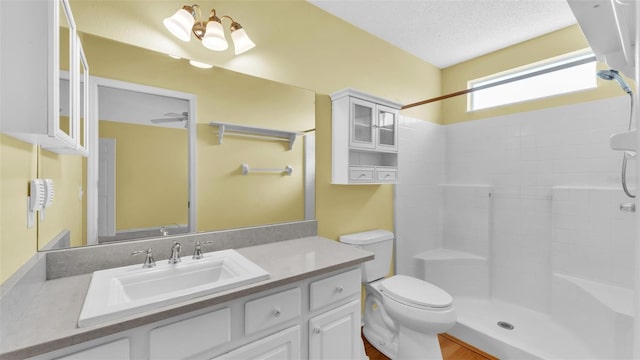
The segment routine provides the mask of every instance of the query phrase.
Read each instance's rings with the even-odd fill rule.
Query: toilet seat
[[[380,289],[382,294],[396,301],[409,306],[430,310],[442,310],[451,306],[453,302],[452,296],[442,289],[432,284],[422,280],[408,276],[402,275],[395,275],[395,276],[385,279],[380,282]]]

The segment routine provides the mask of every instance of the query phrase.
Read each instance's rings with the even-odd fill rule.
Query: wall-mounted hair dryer
[[[632,91],[631,89],[621,76],[620,76],[618,71],[613,69],[608,69],[610,70],[601,70],[597,72],[597,75],[601,78],[605,80],[616,80],[624,91],[628,94],[632,95]]]

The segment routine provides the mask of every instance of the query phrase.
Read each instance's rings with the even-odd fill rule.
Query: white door
[[[300,326],[295,326],[248,344],[230,352],[211,360],[213,360],[297,360],[302,359],[300,352]]]
[[[347,304],[317,316],[309,320],[309,360],[316,360],[360,359],[362,348],[360,334],[360,300],[355,300]]]
[[[98,185],[98,236],[115,236],[115,210],[116,200],[115,195],[116,177],[115,159],[116,143],[115,139],[103,138],[99,138],[99,162]]]

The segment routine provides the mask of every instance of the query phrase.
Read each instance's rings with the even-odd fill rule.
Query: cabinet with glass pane
[[[332,184],[370,184],[397,183],[398,123],[398,114],[401,104],[351,89],[345,89],[332,95]]]
[[[79,83],[88,79],[88,69],[86,59],[81,55],[82,51],[68,0],[40,0],[36,1],[4,0],[0,3],[0,51],[2,58],[0,65],[0,92],[2,96],[0,100],[0,132],[29,143],[40,145],[43,149],[62,154],[87,154],[87,141],[86,134],[80,132],[89,127],[86,117],[80,120],[81,101],[86,108],[88,97],[80,99]],[[29,26],[24,26],[25,13],[29,19]],[[18,36],[15,29],[20,29]]]

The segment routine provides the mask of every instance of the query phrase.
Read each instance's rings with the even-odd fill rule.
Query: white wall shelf
[[[271,139],[281,141],[285,141],[289,143],[289,150],[292,150],[298,135],[303,135],[303,132],[293,132],[263,128],[241,125],[219,122],[210,122],[209,125],[218,127],[218,140],[221,145],[223,142],[223,138],[226,133],[231,133],[235,135]]]

